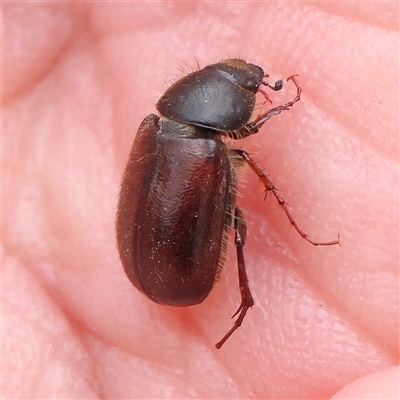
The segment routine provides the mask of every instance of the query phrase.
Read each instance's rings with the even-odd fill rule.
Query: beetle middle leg
[[[236,330],[241,326],[248,309],[254,305],[254,301],[250,289],[246,270],[243,250],[246,239],[246,225],[242,211],[236,207],[235,212],[234,226],[235,232],[235,243],[237,254],[238,269],[240,293],[241,293],[241,303],[238,309],[232,317],[233,319],[238,313],[239,315],[233,326],[223,338],[215,345],[218,350],[233,333]]]
[[[316,246],[328,246],[333,245],[340,244],[338,234],[338,239],[332,241],[324,242],[318,242],[313,240],[303,231],[299,227],[290,213],[288,205],[284,199],[279,194],[278,190],[272,182],[262,170],[258,166],[255,162],[246,151],[238,149],[232,151],[235,155],[245,161],[249,166],[257,175],[260,179],[264,186],[267,192],[271,192],[274,196],[285,213],[291,224],[296,230],[300,235],[303,238],[313,245]]]

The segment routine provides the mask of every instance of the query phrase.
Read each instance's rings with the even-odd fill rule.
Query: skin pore
[[[325,398],[391,398],[398,390],[398,283],[399,279],[398,116],[399,103],[398,3],[159,3],[8,3],[3,5],[3,216],[2,225],[3,397],[8,398]],[[302,100],[290,110],[269,120],[257,135],[242,141],[229,141],[230,147],[247,149],[279,189],[298,225],[316,241],[334,240],[340,232],[341,246],[314,248],[295,232],[271,195],[265,200],[258,180],[244,166],[238,201],[247,221],[246,264],[255,304],[241,327],[218,352],[213,346],[231,328],[231,317],[239,305],[234,245],[229,244],[225,266],[216,286],[205,302],[195,307],[175,309],[156,305],[132,287],[123,272],[116,249],[114,226],[119,181],[134,137],[142,119],[155,110],[154,104],[173,80],[198,63],[202,66],[239,55],[270,73],[269,83],[296,73],[303,90]],[[281,92],[269,92],[274,107],[295,97],[294,85],[285,82]]]

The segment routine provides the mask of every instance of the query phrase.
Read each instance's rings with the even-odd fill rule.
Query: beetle
[[[221,271],[224,261],[228,227],[234,228],[241,303],[233,317],[238,316],[231,329],[215,346],[219,349],[241,324],[249,308],[254,305],[247,277],[243,250],[246,240],[246,226],[243,214],[236,202],[237,175],[236,170],[240,164],[247,164],[260,179],[266,190],[273,194],[292,225],[302,237],[315,246],[339,244],[339,240],[324,242],[313,241],[298,226],[290,214],[286,203],[273,184],[246,151],[228,148],[221,138],[241,139],[258,132],[262,125],[272,117],[291,107],[300,100],[301,89],[294,75],[288,78],[297,88],[296,98],[255,117],[254,113],[257,92],[261,92],[268,101],[268,95],[259,87],[263,86],[276,91],[282,89],[283,81],[277,81],[274,86],[264,81],[265,76],[263,68],[236,58],[221,61],[186,75],[169,87],[159,100],[156,107],[160,115],[150,114],[141,123],[132,147],[122,180],[117,210],[116,231],[119,254],[126,274],[133,285],[156,303],[179,307],[190,306],[201,303],[209,294]]]

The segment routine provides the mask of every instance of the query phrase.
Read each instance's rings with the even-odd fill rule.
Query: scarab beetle
[[[122,181],[118,205],[116,225],[118,249],[125,272],[133,285],[156,303],[179,307],[200,304],[209,294],[222,268],[228,227],[232,227],[235,232],[241,303],[236,313],[238,317],[231,330],[215,345],[219,349],[241,324],[249,308],[254,305],[247,278],[243,249],[246,239],[246,226],[242,211],[237,207],[235,195],[237,186],[236,167],[243,161],[258,175],[266,190],[272,193],[299,234],[314,245],[335,245],[339,240],[321,243],[312,240],[299,228],[289,212],[286,204],[273,184],[256,164],[246,151],[228,148],[222,140],[223,136],[240,139],[256,133],[265,122],[273,116],[287,110],[300,100],[301,89],[294,76],[290,77],[297,89],[297,96],[286,104],[273,108],[258,116],[254,116],[256,93],[260,91],[268,99],[266,93],[260,89],[261,85],[279,91],[283,84],[278,80],[273,87],[263,80],[266,76],[260,67],[240,59],[229,59],[208,66],[185,76],[173,84],[159,100],[156,107],[161,116],[151,114],[144,119],[140,126],[132,147]]]

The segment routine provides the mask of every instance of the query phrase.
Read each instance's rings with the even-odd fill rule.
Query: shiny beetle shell
[[[202,128],[181,124],[150,114],[141,124],[133,146],[123,180],[118,208],[117,229],[117,236],[121,259],[127,276],[136,287],[157,303],[179,306],[188,306],[202,302],[211,290],[221,266],[221,256],[225,247],[225,226],[229,219],[233,178],[227,149],[219,137],[213,134],[206,135]]]

